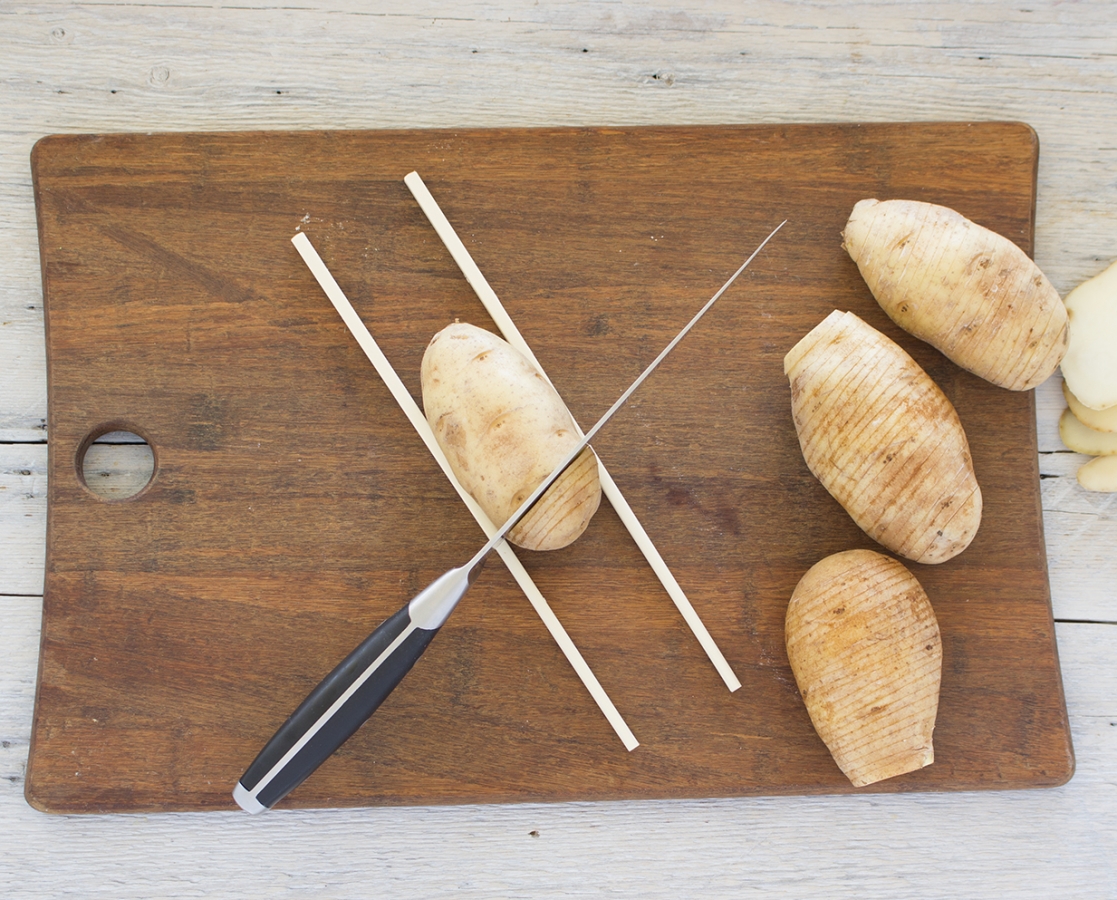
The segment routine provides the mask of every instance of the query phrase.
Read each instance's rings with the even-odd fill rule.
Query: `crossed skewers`
[[[421,438],[487,536],[495,534],[498,528],[458,481],[427,420],[305,234],[300,231],[291,240],[327,296]],[[599,459],[599,474],[602,490],[730,691],[735,691],[742,685],[605,466]],[[410,172],[404,181],[506,341],[528,359],[548,382],[548,376],[417,172]],[[633,750],[639,743],[507,541],[495,548],[596,703],[628,750]]]

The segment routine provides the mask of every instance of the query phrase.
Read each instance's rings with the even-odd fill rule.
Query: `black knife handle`
[[[476,575],[462,569],[448,571],[382,624],[325,677],[276,732],[242,776],[233,792],[238,805],[252,813],[270,808],[304,781],[377,710],[418,660]]]

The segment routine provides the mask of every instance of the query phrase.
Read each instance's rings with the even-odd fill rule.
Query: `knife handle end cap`
[[[247,812],[254,814],[264,811],[267,807],[260,803],[253,794],[246,789],[239,781],[235,787],[233,793],[233,798],[240,807]]]

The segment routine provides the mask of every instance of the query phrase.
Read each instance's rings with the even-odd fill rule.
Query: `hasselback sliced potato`
[[[801,579],[790,600],[786,617],[786,646],[791,667],[812,722],[839,767],[857,787],[916,770],[934,761],[932,736],[937,714],[941,674],[942,650],[939,627],[928,597],[914,576],[901,563],[871,550],[854,550],[832,555],[815,564]]]
[[[1009,239],[971,221],[950,208],[918,201],[865,199],[855,205],[843,232],[843,244],[881,307],[900,327],[937,348],[952,361],[996,385],[1015,390],[1032,389],[1053,374],[1068,349],[1068,316],[1060,296],[1034,262]]]
[[[982,499],[964,430],[952,404],[919,365],[894,342],[851,313],[833,312],[807,335],[785,356],[784,367],[790,381],[793,417],[803,455],[810,470],[869,536],[900,556],[922,563],[940,563],[962,552],[974,538],[981,520]]]

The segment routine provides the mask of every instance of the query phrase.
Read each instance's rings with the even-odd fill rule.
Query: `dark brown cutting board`
[[[805,468],[792,423],[782,355],[833,308],[851,309],[906,347],[954,401],[968,434],[985,500],[984,522],[971,548],[943,566],[910,566],[928,591],[943,630],[944,666],[934,765],[872,790],[1012,788],[1062,784],[1074,762],[1055,648],[1040,507],[1033,397],[988,386],[896,329],[879,311],[839,239],[851,206],[862,197],[906,197],[944,203],[1032,250],[1037,139],[1024,124],[929,124],[59,136],[40,141],[33,155],[48,328],[50,461],[48,555],[40,674],[26,796],[35,807],[56,812],[231,809],[230,789],[265,741],[314,684],[371,629],[444,569],[467,560],[483,537],[295,252],[290,237],[305,230],[417,399],[420,357],[432,333],[456,318],[493,327],[401,180],[418,169],[577,417],[587,428],[780,219],[789,224],[594,444],[744,684],[730,694],[608,506],[568,550],[520,555],[642,745],[627,753],[501,564],[492,563],[414,671],[376,716],[288,799],[291,806],[717,796],[851,791],[808,721],[785,656],[782,625],[789,595],[804,571],[827,553],[872,545]],[[91,436],[124,425],[146,437],[157,455],[153,483],[128,502],[104,502],[81,485],[77,461]]]

